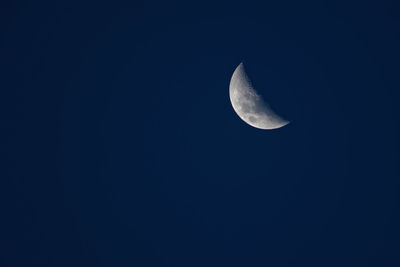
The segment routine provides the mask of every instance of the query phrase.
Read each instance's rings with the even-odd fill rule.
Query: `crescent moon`
[[[290,123],[275,113],[271,108],[257,92],[253,87],[250,80],[245,71],[243,63],[240,63],[233,73],[230,83],[229,91],[230,99],[233,108],[237,114],[243,121],[252,126],[259,129],[275,129],[280,128]]]

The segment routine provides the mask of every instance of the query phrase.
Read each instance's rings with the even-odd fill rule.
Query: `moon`
[[[230,83],[229,90],[230,100],[234,110],[241,119],[248,124],[256,128],[261,129],[268,130],[280,128],[288,124],[290,122],[277,115],[272,109],[257,92],[253,87],[250,80],[245,71],[243,63],[240,63],[233,73]]]

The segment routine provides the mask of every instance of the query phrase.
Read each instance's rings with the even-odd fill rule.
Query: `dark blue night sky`
[[[215,2],[211,3],[130,1],[5,1],[0,4],[0,167],[0,267],[138,266],[173,267],[269,266],[274,267],[400,266],[400,174],[399,135],[400,7],[396,1],[335,1]],[[281,115],[290,120],[290,124],[278,130],[266,131],[247,126],[233,111],[228,94],[231,75],[239,62],[244,62],[255,87]]]

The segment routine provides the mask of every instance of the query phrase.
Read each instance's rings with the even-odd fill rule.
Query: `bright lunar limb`
[[[240,63],[234,72],[231,79],[229,91],[230,99],[233,108],[239,117],[248,124],[256,128],[263,129],[275,129],[280,128],[290,123],[275,113],[271,108],[255,90],[252,85],[250,80],[245,71],[243,63]]]

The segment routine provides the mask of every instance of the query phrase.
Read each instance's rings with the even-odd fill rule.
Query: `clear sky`
[[[133,1],[126,3],[115,1],[7,1],[0,3],[0,123],[0,167],[0,266],[69,266],[128,266],[203,267],[268,266],[275,267],[400,266],[399,135],[399,5],[394,1],[280,1],[251,4],[247,2],[192,3]],[[292,122],[278,130],[267,131],[252,128],[237,117],[229,101],[229,81],[234,70],[240,62],[244,63],[254,86],[279,114]]]

